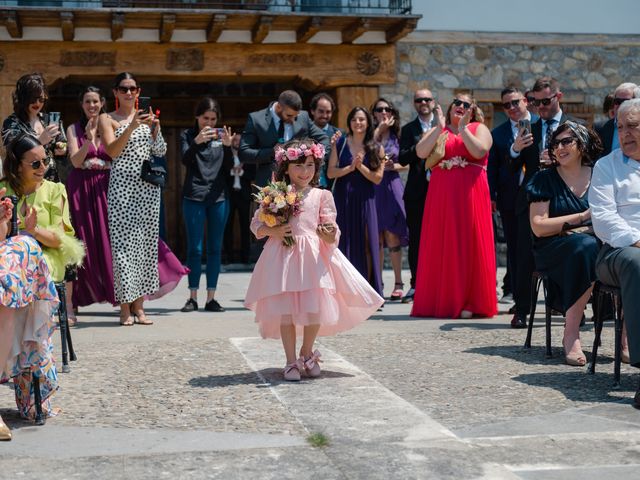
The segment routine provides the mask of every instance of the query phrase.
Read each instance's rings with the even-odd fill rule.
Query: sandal
[[[154,322],[152,320],[148,320],[144,311],[140,309],[137,313],[133,312],[134,318],[134,323],[142,325],[153,325]]]
[[[390,296],[390,300],[393,301],[398,301],[402,299],[403,295],[403,293],[404,283],[400,282],[396,282],[394,285],[394,289]]]
[[[134,324],[134,320],[133,316],[130,314],[126,315],[128,316],[123,316],[121,313],[120,318],[120,325],[123,326],[131,326]]]

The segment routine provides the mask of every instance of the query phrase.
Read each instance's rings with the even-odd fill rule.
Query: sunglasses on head
[[[508,110],[512,108],[517,107],[522,99],[518,99],[514,100],[510,100],[512,101],[502,103],[503,108],[506,110]]]
[[[43,163],[45,167],[48,167],[51,161],[52,160],[48,157],[47,157],[43,160],[37,160],[30,163],[31,166],[33,170],[38,170],[41,166]]]
[[[414,103],[418,104],[423,103],[429,103],[433,101],[433,98],[427,97],[420,97],[414,99]]]
[[[532,102],[534,106],[538,106],[542,105],[546,106],[550,105],[551,101],[557,96],[557,92],[556,94],[554,94],[550,97],[542,99],[536,99],[532,100]]]
[[[389,107],[376,107],[374,110],[374,112],[379,113],[385,112],[392,113],[392,109]]]
[[[566,137],[552,142],[551,147],[552,150],[556,148],[561,145],[561,146],[565,147],[570,145],[577,141],[577,138],[573,136],[569,136],[571,137]]]
[[[622,104],[629,99],[616,97],[613,100],[614,105],[620,106]]]
[[[117,91],[121,93],[126,94],[130,92],[133,93],[137,93],[139,89],[140,88],[136,86],[128,87],[122,86],[118,86],[116,89]]]
[[[457,106],[456,107],[462,106],[465,108],[463,109],[468,109],[471,107],[471,103],[458,99],[454,99],[453,101],[453,105]]]

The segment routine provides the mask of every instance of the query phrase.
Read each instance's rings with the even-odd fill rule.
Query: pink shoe
[[[286,366],[283,371],[283,376],[286,381],[301,381],[301,376],[300,372],[304,368],[300,360],[296,360],[296,361]]]
[[[319,377],[321,373],[321,369],[319,365],[321,354],[318,350],[315,350],[311,356],[307,358],[301,357],[307,376],[314,378]]]

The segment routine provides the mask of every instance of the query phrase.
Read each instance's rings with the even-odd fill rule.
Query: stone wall
[[[411,101],[413,91],[422,86],[430,88],[442,105],[448,105],[455,91],[461,89],[494,89],[498,92],[506,85],[513,84],[530,89],[537,77],[551,75],[559,80],[564,91],[580,92],[584,94],[584,103],[593,107],[600,117],[603,98],[624,80],[640,83],[640,36],[620,36],[616,37],[564,35],[479,34],[449,32],[440,34],[434,33],[418,32],[397,44],[397,81],[395,85],[385,85],[380,88],[381,95],[388,98],[400,108],[402,123],[408,122],[416,115]]]

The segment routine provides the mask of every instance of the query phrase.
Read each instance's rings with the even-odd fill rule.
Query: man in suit
[[[606,156],[613,150],[620,148],[617,129],[617,112],[620,105],[629,99],[640,98],[640,87],[633,83],[627,82],[619,85],[614,92],[613,105],[613,118],[599,124],[594,125],[594,129],[599,135],[603,145],[602,157]]]
[[[501,219],[507,246],[507,271],[503,281],[503,297],[500,303],[506,303],[510,298],[515,290],[516,261],[517,249],[517,226],[515,210],[515,203],[519,188],[520,172],[514,172],[512,165],[511,149],[515,139],[521,129],[517,123],[522,120],[528,120],[531,125],[531,116],[527,108],[528,102],[523,93],[517,87],[507,87],[501,91],[502,106],[509,119],[492,130],[493,143],[488,157],[488,177],[493,209],[498,210]]]
[[[558,81],[550,76],[537,79],[532,89],[534,106],[538,107],[539,120],[533,124],[531,133],[521,131],[517,135],[511,148],[511,153],[513,171],[519,175],[519,186],[516,198],[515,207],[517,226],[515,288],[514,292],[515,308],[515,313],[511,323],[512,328],[526,328],[526,318],[531,307],[530,294],[531,279],[534,268],[531,233],[529,218],[529,208],[526,195],[526,186],[534,174],[542,167],[549,167],[551,163],[547,148],[551,135],[562,122],[570,120],[583,123],[564,114],[561,108],[562,93]]]
[[[426,140],[425,133],[429,131],[435,126],[434,109],[436,105],[431,91],[427,89],[419,89],[414,94],[414,106],[418,116],[402,128],[400,142],[399,163],[404,166],[410,165],[404,193],[404,198],[407,222],[409,233],[408,260],[411,272],[410,288],[402,301],[406,303],[412,302],[415,291],[415,286],[423,213],[428,188],[429,172],[425,172],[425,158],[418,157],[416,150],[417,145]]]
[[[329,138],[323,131],[313,124],[307,112],[302,110],[302,99],[296,91],[286,90],[280,94],[277,101],[273,102],[265,109],[249,114],[241,139],[239,150],[239,158],[242,163],[256,165],[255,185],[264,186],[270,181],[275,163],[274,148],[276,144],[283,143],[295,138],[311,138],[316,142],[324,145],[328,157],[330,146]]]
[[[319,128],[324,131],[330,140],[334,134],[341,130],[330,123],[335,107],[334,99],[326,93],[318,93],[311,99],[309,111],[315,125]],[[328,165],[328,162],[324,161],[319,179],[319,187],[331,190],[334,180],[328,179],[326,174]]]

